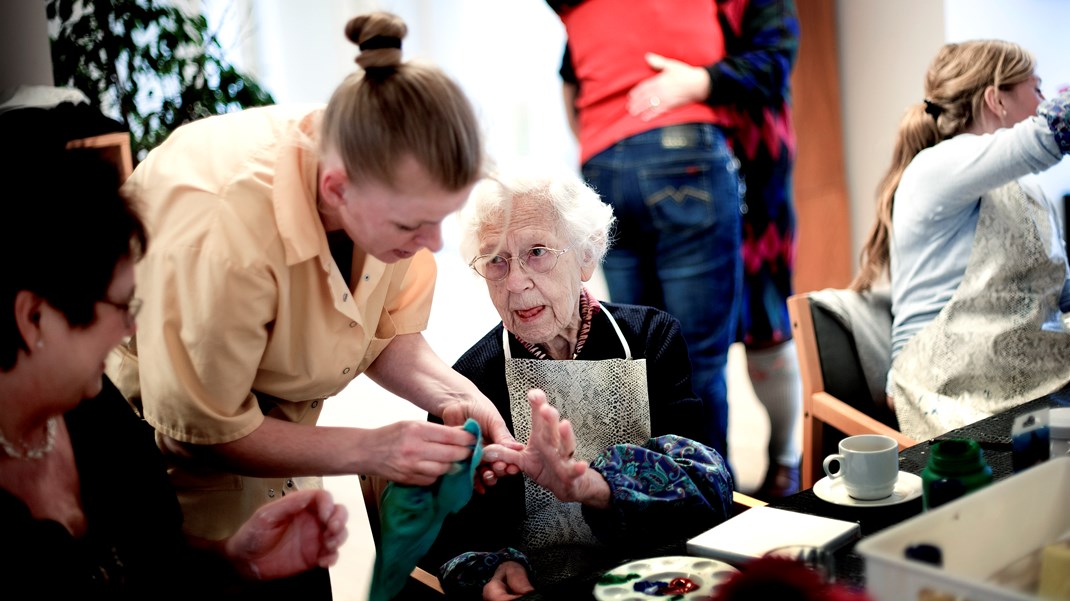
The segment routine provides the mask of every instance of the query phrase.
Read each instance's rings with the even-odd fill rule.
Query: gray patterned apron
[[[935,319],[908,341],[892,365],[889,382],[901,431],[917,440],[924,440],[1018,405],[1055,390],[1070,381],[1070,333],[1041,329],[1047,321],[1059,316],[1059,300],[1067,272],[1065,257],[1052,246],[1059,240],[1048,200],[1031,198],[1016,181],[987,193],[982,199],[975,237],[963,281]]]
[[[626,358],[590,361],[523,359],[511,357],[508,332],[503,329],[503,345],[505,356],[505,377],[509,392],[515,439],[526,444],[531,436],[531,413],[526,393],[533,387],[545,391],[550,404],[572,423],[577,443],[575,458],[588,463],[611,445],[621,443],[643,444],[650,438],[651,430],[645,359],[633,360],[628,344],[608,309],[601,312],[607,318],[619,337]],[[581,547],[599,544],[582,516],[580,503],[564,503],[525,476],[526,519],[522,527],[522,535],[529,552],[554,547],[561,549],[574,545]],[[569,575],[561,571],[577,568],[574,562],[552,562],[566,564],[555,566],[555,580]]]

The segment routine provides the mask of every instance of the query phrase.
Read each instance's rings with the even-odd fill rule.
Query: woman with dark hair
[[[103,373],[105,356],[125,337],[134,333],[141,303],[134,295],[134,264],[146,249],[146,229],[130,204],[120,195],[117,169],[88,150],[70,151],[40,143],[45,134],[38,128],[28,136],[10,137],[5,123],[4,138],[25,140],[22,151],[2,162],[0,174],[17,189],[5,193],[0,208],[0,257],[5,258],[0,280],[0,523],[4,535],[0,561],[8,588],[42,598],[103,599],[187,598],[193,595],[231,598],[250,590],[248,581],[282,577],[333,564],[345,535],[346,512],[324,491],[304,491],[263,507],[229,537],[219,541],[186,540],[181,531],[182,514],[151,432]],[[17,182],[33,182],[33,191],[19,190]]]

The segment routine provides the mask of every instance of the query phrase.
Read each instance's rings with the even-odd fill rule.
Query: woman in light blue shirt
[[[1070,309],[1067,258],[1054,207],[1039,188],[1024,178],[1056,165],[1070,150],[1070,92],[1044,101],[1032,54],[1015,44],[995,39],[944,45],[926,74],[924,101],[910,108],[901,123],[892,162],[878,193],[878,218],[863,252],[862,269],[851,287],[865,291],[888,270],[892,288],[893,360],[887,387],[902,431],[918,440],[934,436],[1050,392],[1070,381],[1070,338],[1060,322],[1061,313]]]

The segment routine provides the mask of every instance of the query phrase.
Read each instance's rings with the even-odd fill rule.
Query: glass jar
[[[936,441],[931,446],[927,465],[922,473],[923,499],[923,509],[927,510],[943,504],[990,484],[993,479],[991,467],[985,461],[982,450],[976,441],[963,438]]]

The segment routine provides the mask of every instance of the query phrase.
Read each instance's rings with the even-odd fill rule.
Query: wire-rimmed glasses
[[[481,255],[474,258],[469,265],[476,273],[490,281],[500,281],[505,279],[510,271],[511,262],[516,259],[525,270],[531,273],[546,273],[555,268],[561,255],[570,249],[556,249],[543,246],[534,246],[514,257],[507,257],[500,255]]]
[[[136,323],[136,318],[142,307],[142,300],[138,298],[133,298],[127,302],[118,302],[107,299],[103,299],[98,302],[110,305],[121,311],[123,315],[124,322],[127,328],[131,327]]]

